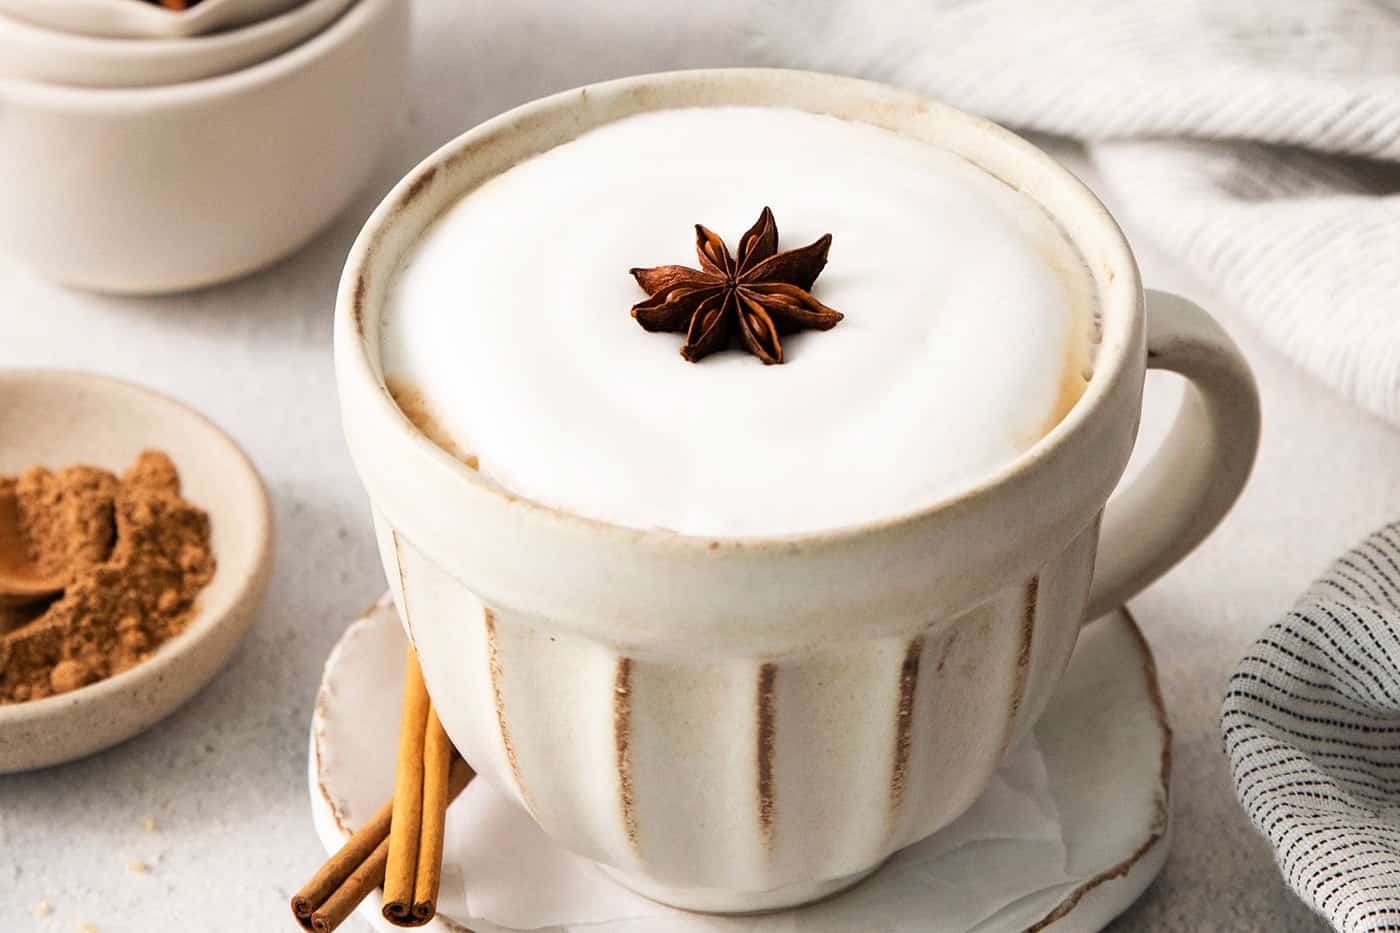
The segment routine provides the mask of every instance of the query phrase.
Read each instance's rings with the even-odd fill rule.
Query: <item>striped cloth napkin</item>
[[[1382,417],[1400,424],[1400,0],[1175,0],[1166,4],[1097,0],[1045,4],[1028,0],[893,0],[875,5],[849,0],[784,0],[734,9],[733,45],[746,61],[828,70],[900,83],[1011,125],[1084,139],[1105,180],[1129,213],[1243,313],[1280,351],[1330,387]]]
[[[1386,526],[1341,558],[1308,591],[1286,617],[1263,633],[1231,678],[1222,716],[1223,737],[1239,798],[1258,830],[1270,840],[1287,883],[1342,933],[1377,933],[1400,930],[1400,522]]]

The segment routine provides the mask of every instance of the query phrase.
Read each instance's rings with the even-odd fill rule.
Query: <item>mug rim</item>
[[[747,551],[830,545],[901,529],[964,510],[968,504],[1019,482],[1091,430],[1094,415],[1125,376],[1132,376],[1133,354],[1142,350],[1133,337],[1135,317],[1141,315],[1143,289],[1135,258],[1123,232],[1104,205],[1082,181],[1038,147],[1004,127],[923,95],[878,82],[804,70],[775,68],[714,68],[648,73],[585,85],[529,101],[485,120],[434,150],[395,184],[367,220],[349,252],[338,290],[334,321],[337,379],[353,378],[378,388],[366,402],[378,408],[376,420],[407,435],[417,452],[479,492],[573,530],[624,534],[634,541],[664,544],[669,550],[693,544],[696,553],[723,548]],[[747,535],[695,535],[664,528],[642,528],[587,516],[513,492],[442,448],[413,423],[390,396],[382,373],[371,360],[371,345],[376,346],[380,307],[371,308],[366,279],[370,262],[384,262],[377,254],[388,232],[404,221],[407,207],[428,192],[438,172],[462,163],[471,147],[520,127],[566,117],[586,99],[642,93],[659,86],[754,81],[825,83],[849,91],[857,90],[895,108],[910,108],[956,129],[988,151],[998,149],[1024,162],[1026,173],[1047,177],[1097,231],[1099,251],[1108,257],[1107,282],[1091,267],[1099,303],[1101,333],[1090,378],[1081,396],[1055,426],[1024,451],[963,490],[925,506],[878,519],[791,534]],[[1084,244],[1062,224],[1063,214],[1026,192],[1058,224],[1085,261],[1090,262]],[[1025,194],[1018,179],[992,170],[961,152],[953,152],[1017,191]],[[465,193],[454,192],[447,198],[440,196],[433,218]],[[675,109],[677,105],[662,102],[636,111]],[[761,103],[755,105],[809,108],[796,104]],[[407,243],[416,244],[429,219]],[[407,246],[391,257],[395,261],[406,255]]]

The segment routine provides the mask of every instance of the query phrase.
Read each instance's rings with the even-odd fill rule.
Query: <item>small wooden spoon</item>
[[[21,606],[59,594],[65,588],[62,579],[43,576],[30,558],[20,530],[18,502],[13,490],[0,491],[0,607]]]

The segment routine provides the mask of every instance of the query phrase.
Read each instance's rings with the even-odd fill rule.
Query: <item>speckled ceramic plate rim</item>
[[[154,409],[165,408],[167,417],[185,419],[198,425],[225,447],[230,470],[243,472],[253,480],[254,500],[243,504],[252,508],[255,547],[241,583],[229,587],[218,602],[197,601],[198,611],[186,629],[160,647],[146,661],[116,675],[71,692],[34,701],[0,707],[0,736],[20,725],[46,719],[50,728],[62,728],[65,717],[78,707],[115,702],[149,680],[165,677],[193,648],[225,625],[238,625],[241,629],[232,643],[236,646],[254,620],[256,605],[265,590],[271,574],[274,532],[270,501],[260,475],[244,451],[228,434],[199,412],[157,391],[115,377],[62,369],[0,369],[0,405],[15,383],[28,380],[85,381],[140,398]],[[195,502],[216,521],[223,508],[219,503]],[[84,757],[132,736],[127,735],[63,760]],[[26,769],[0,757],[0,774]],[[181,700],[156,718],[163,718],[185,701]],[[225,561],[216,553],[220,565],[215,574],[222,571]],[[208,680],[190,690],[191,696]]]

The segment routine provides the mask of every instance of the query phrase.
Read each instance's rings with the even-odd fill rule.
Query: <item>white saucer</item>
[[[806,908],[758,917],[718,918],[660,908],[613,884],[592,865],[554,846],[525,814],[482,780],[475,780],[449,814],[439,917],[423,930],[501,933],[522,929],[564,933],[586,927],[589,933],[635,933],[660,931],[846,933],[878,922],[881,930],[927,933],[1000,933],[1004,931],[1098,931],[1143,892],[1165,862],[1169,841],[1170,736],[1148,647],[1130,616],[1121,611],[1086,628],[1064,680],[1031,741],[1014,751],[987,795],[954,825],[892,858],[883,869],[847,893]],[[312,723],[309,777],[315,829],[328,852],[339,848],[350,831],[392,794],[405,639],[387,596],[347,630],[327,661]],[[1018,805],[1046,822],[1023,838],[1006,821]],[[359,915],[382,933],[395,929],[380,918],[377,891],[363,904]],[[534,921],[511,927],[508,918],[528,916]],[[527,872],[531,882],[512,884],[512,877]]]

